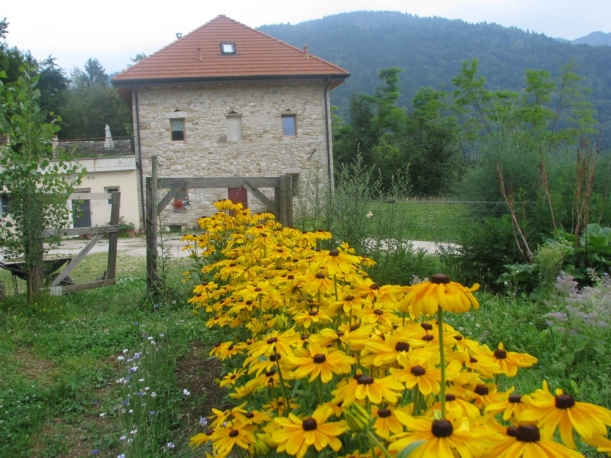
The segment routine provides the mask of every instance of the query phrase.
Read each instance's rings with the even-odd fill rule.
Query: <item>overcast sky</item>
[[[188,33],[221,13],[252,27],[278,23],[297,23],[343,12],[362,10],[388,10],[405,12],[421,16],[435,16],[464,20],[471,23],[487,21],[573,40],[594,31],[611,32],[611,0],[300,0],[296,1],[252,0],[215,1],[207,0],[139,0],[106,0],[101,2],[86,0],[4,0],[0,12],[0,18],[7,17],[9,24],[8,44],[30,52],[39,60],[53,54],[60,66],[69,71],[75,66],[81,67],[89,57],[97,57],[109,74],[124,69],[135,55],[143,52],[148,55],[173,41],[177,32]]]

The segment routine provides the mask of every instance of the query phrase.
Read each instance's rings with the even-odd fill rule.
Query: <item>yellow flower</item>
[[[508,351],[505,350],[501,341],[496,349],[493,353],[485,344],[474,351],[478,352],[482,352],[493,357],[503,373],[509,377],[513,377],[517,374],[518,368],[526,368],[531,367],[539,361],[535,357],[525,353],[520,353]]]
[[[397,358],[398,363],[403,369],[391,368],[391,371],[400,381],[405,383],[407,388],[411,390],[416,386],[421,393],[426,396],[432,393],[437,395],[440,391],[441,371],[435,367],[435,362],[431,359],[431,355],[423,353],[417,354],[409,354],[400,354]]]
[[[342,252],[336,249],[333,249],[329,251],[323,250],[314,257],[317,269],[326,267],[329,275],[334,276],[339,272],[347,274],[356,269],[355,266],[359,261],[359,257]]]
[[[311,342],[307,349],[299,349],[295,350],[295,357],[288,357],[288,362],[298,368],[293,372],[295,379],[300,379],[310,375],[309,382],[313,382],[319,375],[323,383],[329,383],[333,378],[333,374],[346,374],[351,372],[351,365],[357,362],[355,359],[347,355],[342,351],[321,347]]]
[[[227,374],[219,383],[220,387],[231,386],[235,385],[235,383],[238,379],[244,375],[245,371],[242,369],[235,369],[235,370]]]
[[[407,287],[410,292],[400,301],[411,307],[412,312],[415,316],[424,315],[433,316],[437,311],[439,305],[444,311],[459,312],[466,312],[470,310],[471,306],[477,310],[479,307],[479,303],[472,293],[480,288],[476,283],[472,288],[467,288],[458,283],[450,281],[449,277],[443,274],[436,274],[428,281],[422,282],[412,286]]]
[[[363,401],[367,399],[375,404],[379,404],[383,401],[394,405],[398,400],[399,394],[404,388],[402,384],[393,376],[389,376],[384,378],[377,378],[367,375],[360,375],[357,379],[353,378],[347,382],[340,382],[337,387],[332,393],[335,396],[332,402],[338,402],[343,401],[343,407],[347,406],[356,400]]]
[[[489,450],[485,457],[491,458],[583,458],[582,454],[567,448],[550,440],[541,439],[539,429],[533,425],[522,425],[520,426],[507,428],[507,434],[501,443]]]
[[[522,396],[519,394],[514,394],[514,389],[513,387],[505,393],[506,398],[498,402],[489,405],[485,408],[485,412],[495,415],[503,412],[503,421],[513,421],[515,424],[515,420],[519,418],[527,406],[522,401]]]
[[[328,417],[332,414],[332,410],[328,406],[322,405],[317,408],[313,413],[311,417],[301,420],[293,414],[289,414],[288,418],[276,418],[274,421],[281,427],[272,434],[272,440],[278,444],[277,452],[282,452],[302,458],[306,453],[309,447],[313,445],[319,453],[328,446],[336,452],[340,450],[342,446],[341,442],[337,437],[344,433],[348,429],[345,421],[333,422],[327,422]]]
[[[390,438],[390,433],[397,434],[403,431],[403,425],[400,418],[406,418],[406,414],[400,411],[400,415],[396,415],[395,409],[393,407],[381,408],[374,406],[372,408],[372,417],[376,419],[373,427],[377,435],[385,439]]]
[[[300,335],[298,334],[292,328],[279,335],[278,331],[273,331],[270,333],[260,341],[252,344],[249,351],[250,356],[258,357],[259,356],[264,355],[268,356],[276,352],[283,357],[288,356],[293,356],[293,349],[298,347],[300,344]]]
[[[522,422],[536,423],[546,438],[552,438],[559,426],[561,439],[568,448],[575,449],[575,445],[573,437],[573,428],[582,437],[586,439],[596,436],[607,436],[607,426],[611,426],[611,411],[602,407],[588,403],[576,402],[572,395],[564,393],[561,389],[557,389],[554,397],[550,392],[546,381],[543,381],[543,388],[536,391],[532,396],[532,402],[518,420]]]
[[[396,440],[389,446],[389,450],[398,452],[414,442],[422,440],[423,444],[419,446],[411,453],[410,458],[470,458],[480,455],[491,440],[485,436],[489,432],[475,428],[470,428],[466,419],[458,420],[448,420],[419,417],[411,417],[406,420],[408,432],[398,435]]]
[[[253,425],[245,425],[235,421],[235,424],[227,423],[227,427],[219,427],[211,437],[213,444],[213,448],[216,456],[225,457],[230,453],[235,445],[246,450],[257,440],[255,434],[257,427]]]

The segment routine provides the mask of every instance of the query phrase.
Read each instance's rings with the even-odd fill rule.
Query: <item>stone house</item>
[[[347,71],[308,52],[308,48],[300,49],[237,22],[225,16],[218,17],[127,69],[113,78],[112,83],[133,111],[136,157],[139,167],[140,218],[144,202],[143,179],[151,174],[151,157],[157,154],[160,177],[212,177],[245,176],[253,177],[293,175],[295,196],[307,183],[309,172],[324,173],[332,186],[333,166],[331,136],[329,91],[343,83],[349,75]],[[228,197],[257,210],[262,208],[244,187],[231,189],[185,189],[161,216],[164,225],[194,226],[197,218],[212,212],[211,202]]]

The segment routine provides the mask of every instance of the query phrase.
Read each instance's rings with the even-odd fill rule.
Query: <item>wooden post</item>
[[[284,226],[289,227],[293,227],[293,208],[292,204],[293,200],[292,195],[292,175],[285,175],[280,177],[279,178],[279,185],[275,189],[275,200],[277,212],[276,215],[279,222]]]
[[[104,279],[111,278],[116,278],[116,272],[117,247],[118,239],[118,232],[113,232],[109,234],[108,260],[107,271]],[[120,217],[120,200],[121,192],[116,192],[112,194],[111,201],[111,208],[110,225],[118,225]]]
[[[147,264],[147,289],[149,293],[156,293],[158,280],[157,269],[157,260],[158,256],[157,247],[157,156],[152,156],[152,176],[146,178],[146,242]]]

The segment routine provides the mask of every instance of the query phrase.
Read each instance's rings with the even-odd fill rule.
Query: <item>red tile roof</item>
[[[137,63],[113,78],[113,85],[122,86],[129,82],[140,82],[202,80],[264,78],[329,76],[333,81],[332,86],[336,86],[349,76],[348,72],[342,68],[261,32],[221,15],[148,57]],[[219,46],[222,42],[235,44],[236,54],[222,54]]]

